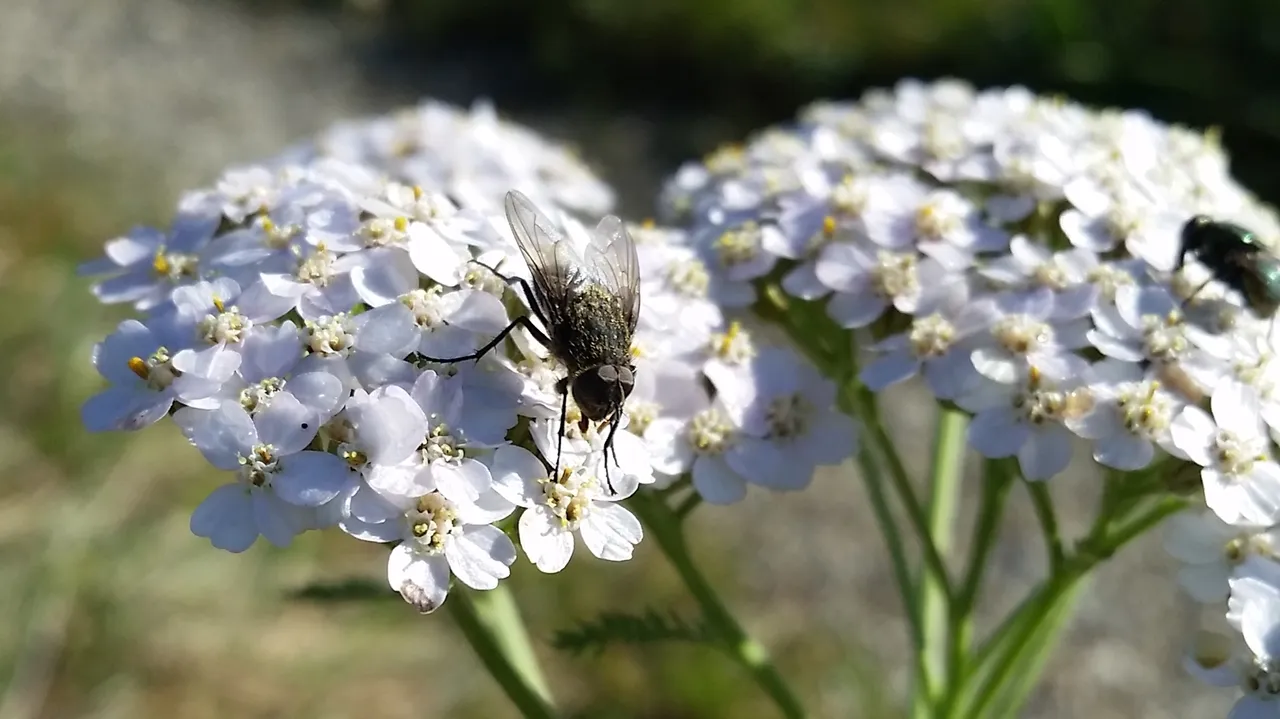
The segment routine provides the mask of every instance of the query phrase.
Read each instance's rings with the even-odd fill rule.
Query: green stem
[[[1051,576],[1058,574],[1065,560],[1065,556],[1052,499],[1048,487],[1042,482],[1025,482],[1032,502],[1034,512],[1040,524],[1048,556],[1049,572]]]
[[[963,475],[968,415],[957,408],[944,406],[939,408],[931,473],[927,536],[940,557],[946,555],[951,548],[958,497]],[[916,716],[927,717],[946,686],[954,680],[960,663],[951,660],[948,621],[950,617],[949,590],[945,573],[923,572],[918,587],[924,648],[924,675],[918,680],[914,706]]]
[[[474,591],[455,585],[446,603],[459,627],[483,664],[525,718],[552,719],[557,717],[546,682],[541,673],[515,603],[504,583],[490,591]]]
[[[698,492],[694,491],[682,500],[675,510],[676,515],[682,520],[686,518],[690,514],[702,503],[702,497]]]
[[[794,719],[806,716],[800,701],[773,664],[765,647],[747,633],[724,604],[714,589],[695,565],[689,552],[679,517],[660,499],[642,491],[628,499],[628,505],[641,519],[700,607],[705,620],[721,639],[723,648],[750,673],[757,684],[774,702],[783,716]]]
[[[978,517],[974,525],[966,568],[952,605],[949,656],[949,666],[954,668],[949,678],[949,690],[945,702],[939,714],[946,717],[954,709],[954,703],[958,697],[957,689],[966,681],[968,670],[968,657],[973,630],[973,612],[991,552],[995,545],[1004,506],[1016,475],[1010,467],[1011,460],[988,460],[984,462],[982,490]]]

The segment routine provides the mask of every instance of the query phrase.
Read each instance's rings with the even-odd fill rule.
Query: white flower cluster
[[[276,162],[303,165],[323,156],[379,169],[401,183],[438,189],[463,206],[500,214],[504,192],[517,186],[541,208],[557,207],[598,217],[610,211],[614,203],[614,191],[567,148],[551,143],[525,126],[502,120],[490,102],[478,100],[469,111],[434,100],[425,100],[418,105],[388,115],[337,123],[312,140],[287,150]]]
[[[110,386],[84,404],[82,421],[93,431],[138,430],[169,416],[207,461],[235,476],[194,510],[191,530],[224,550],[244,552],[260,537],[281,546],[303,531],[334,526],[359,539],[392,544],[388,583],[424,612],[442,604],[453,579],[477,589],[494,588],[517,557],[515,542],[538,569],[556,573],[570,561],[577,535],[593,556],[609,560],[628,560],[643,534],[638,520],[619,503],[643,484],[670,483],[685,474],[709,503],[740,500],[749,482],[775,489],[803,488],[819,464],[839,462],[854,451],[853,423],[834,409],[835,386],[786,349],[757,347],[737,324],[727,324],[719,304],[736,289],[716,282],[677,231],[633,227],[640,259],[642,305],[633,346],[636,382],[607,458],[604,449],[608,426],[583,425],[573,403],[561,422],[561,363],[523,329],[475,361],[445,364],[428,360],[473,354],[531,309],[513,282],[532,279],[506,218],[489,210],[494,201],[460,206],[440,187],[404,184],[365,165],[327,158],[234,169],[209,188],[185,194],[168,229],[139,228],[106,244],[106,257],[83,267],[86,274],[105,275],[93,289],[102,302],[130,304],[141,312],[96,346],[92,361]],[[550,204],[542,209],[559,224],[578,257],[596,235]],[[502,181],[500,167],[486,186],[501,192],[531,180],[519,174]],[[512,148],[488,147],[494,157],[520,154],[531,140],[519,134]]]
[[[1264,245],[1280,238],[1277,217],[1230,177],[1226,156],[1211,136],[1159,123],[1140,111],[1099,111],[1018,88],[978,91],[959,81],[907,82],[889,91],[872,91],[858,102],[812,104],[793,125],[763,130],[744,145],[728,147],[680,169],[662,192],[665,217],[682,225],[725,292],[751,297],[761,282],[775,282],[792,297],[820,302],[831,322],[874,340],[859,379],[875,392],[920,374],[934,395],[972,413],[969,444],[986,458],[1016,457],[1026,480],[1045,480],[1065,470],[1080,439],[1091,443],[1093,460],[1118,471],[1144,471],[1173,485],[1176,469],[1199,465],[1207,511],[1180,519],[1174,553],[1189,564],[1183,578],[1194,597],[1230,604],[1229,617],[1245,640],[1232,659],[1213,663],[1247,692],[1239,716],[1277,716],[1246,709],[1280,697],[1280,571],[1272,528],[1280,522],[1280,471],[1273,441],[1280,429],[1280,333],[1243,296],[1182,248],[1184,226],[1197,214],[1249,228]]]

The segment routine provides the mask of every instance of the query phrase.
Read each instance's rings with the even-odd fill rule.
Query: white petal
[[[631,558],[635,545],[641,541],[643,533],[639,520],[622,506],[614,504],[595,504],[580,525],[579,531],[586,546],[598,558],[611,561],[623,561]]]
[[[1211,453],[1210,441],[1216,432],[1216,426],[1210,416],[1199,407],[1186,406],[1169,426],[1174,445],[1188,456],[1190,460],[1202,466],[1211,466],[1215,461]]]
[[[224,404],[213,410],[196,410],[184,409],[175,414],[175,422],[208,461],[220,470],[239,470],[239,457],[250,450],[257,442],[257,433],[252,418],[237,404]]]
[[[319,430],[318,419],[313,412],[304,406],[290,392],[280,392],[273,397],[266,409],[259,413],[255,419],[255,425],[258,431],[259,441],[272,446],[280,456],[296,453],[308,445],[316,435]]]
[[[669,475],[679,475],[688,470],[694,460],[693,449],[685,439],[684,434],[687,430],[687,421],[666,417],[660,417],[652,422],[646,430],[644,439],[649,451],[650,462],[654,470]]]
[[[1228,381],[1215,388],[1211,400],[1211,407],[1214,419],[1218,426],[1246,438],[1261,436],[1260,417],[1260,408],[1257,394],[1240,381]]]
[[[968,440],[970,445],[985,457],[992,458],[1000,458],[1012,456],[1027,442],[1030,435],[1030,429],[1006,406],[982,411],[974,417],[968,429]]]
[[[437,460],[432,463],[431,470],[436,482],[438,491],[447,498],[456,501],[470,502],[478,499],[481,493],[489,489],[492,481],[489,469],[483,463],[471,458],[466,458],[459,464],[453,464],[444,460]]]
[[[510,575],[509,567],[517,557],[514,545],[508,537],[495,527],[486,525],[467,527],[464,532],[454,537],[446,544],[445,555],[455,577],[471,588],[485,590],[496,588],[499,580]]]
[[[746,480],[730,468],[721,456],[701,456],[693,463],[692,480],[694,488],[704,500],[711,504],[720,505],[734,504],[745,498],[747,490]]]
[[[1124,431],[1122,431],[1101,438],[1096,445],[1093,455],[1095,460],[1104,465],[1124,471],[1134,471],[1146,467],[1154,459],[1155,453],[1152,443],[1144,438]]]
[[[884,298],[869,292],[864,293],[840,293],[833,295],[827,305],[828,315],[839,325],[846,328],[859,328],[871,323],[879,317],[889,305]]]
[[[294,396],[297,400],[316,414],[318,421],[323,422],[328,420],[340,409],[347,399],[347,392],[339,378],[327,372],[306,372],[289,379],[287,383],[287,391]]]
[[[119,386],[112,386],[90,398],[81,408],[81,420],[89,432],[99,432],[141,429],[154,423],[166,416],[174,403],[170,394]]]
[[[540,570],[546,573],[555,573],[561,571],[568,563],[572,555],[574,542],[572,534],[560,525],[560,521],[545,506],[535,506],[523,512],[518,523],[518,529],[521,547],[532,563]]]
[[[1065,470],[1070,461],[1072,452],[1071,435],[1062,425],[1046,425],[1032,431],[1029,438],[1021,447],[1018,452],[1019,465],[1025,478],[1032,481],[1047,479]]]
[[[236,553],[246,551],[259,536],[253,516],[249,491],[240,484],[228,484],[216,489],[194,510],[190,522],[190,529],[194,535],[210,539],[214,547]]]
[[[416,324],[411,309],[399,302],[394,302],[371,310],[362,315],[361,323],[356,334],[356,347],[365,352],[386,354],[399,358],[403,358],[415,349],[420,339],[421,332]]]
[[[1230,573],[1226,562],[1220,563],[1188,565],[1178,568],[1178,583],[1195,601],[1208,604],[1220,604],[1228,598],[1229,589],[1228,580]]]
[[[254,492],[251,497],[252,512],[258,532],[273,545],[279,547],[286,547],[301,530],[300,518],[292,508],[270,493],[264,492]]]
[[[403,544],[393,549],[388,559],[387,578],[391,587],[402,594],[419,612],[429,613],[440,607],[447,597],[450,575],[448,561],[442,556],[427,556],[413,552],[407,545]]]
[[[548,471],[540,459],[524,448],[510,445],[497,448],[491,460],[491,473],[494,490],[518,506],[531,506],[532,502],[542,497],[543,493],[537,480],[547,477]]]
[[[279,460],[282,468],[271,479],[272,485],[281,498],[293,505],[312,507],[324,504],[338,495],[353,471],[345,461],[333,454],[316,451],[304,451]]]
[[[906,380],[915,375],[920,370],[920,361],[906,350],[881,357],[873,361],[862,369],[859,375],[859,380],[867,387],[873,391],[878,392],[890,386]]]

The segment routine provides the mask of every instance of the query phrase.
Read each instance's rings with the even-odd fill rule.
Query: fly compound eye
[[[611,383],[619,381],[619,373],[617,368],[611,365],[604,365],[598,368],[597,372],[600,379],[607,383]]]
[[[617,370],[617,380],[623,389],[624,395],[629,394],[634,384],[634,369],[627,367],[619,367]]]

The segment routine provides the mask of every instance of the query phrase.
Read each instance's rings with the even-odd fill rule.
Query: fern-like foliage
[[[598,654],[611,645],[620,644],[643,644],[663,642],[683,642],[719,646],[719,637],[703,619],[688,620],[680,616],[674,611],[661,611],[651,608],[640,614],[632,614],[620,612],[605,612],[566,629],[557,630],[551,643],[558,649],[576,654],[590,653]]]

